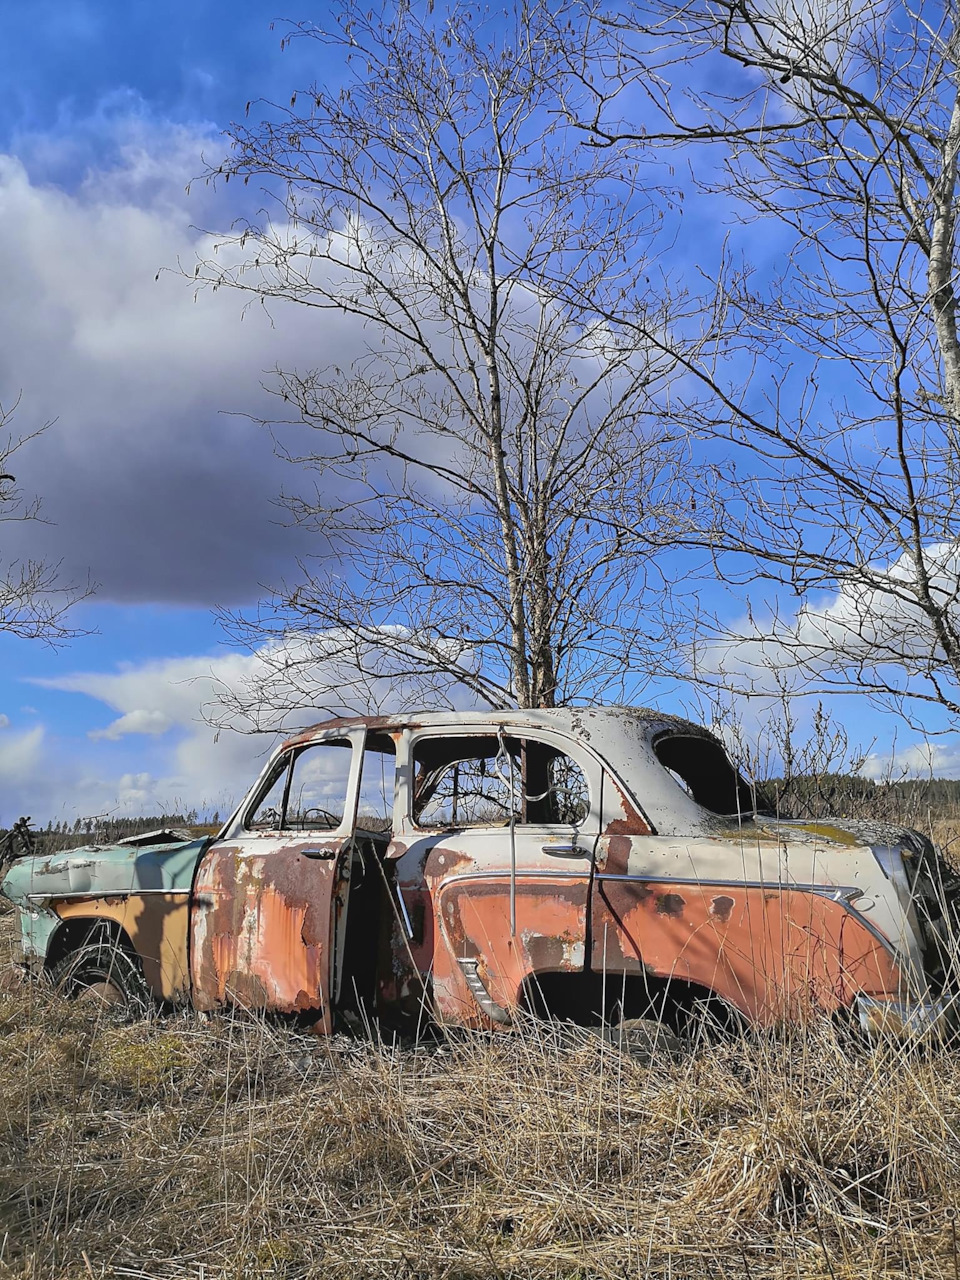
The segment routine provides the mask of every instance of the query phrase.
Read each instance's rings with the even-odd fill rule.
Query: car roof
[[[640,731],[649,742],[664,731],[713,738],[709,730],[693,722],[655,709],[629,706],[547,708],[511,708],[481,711],[418,711],[331,718],[306,727],[287,738],[283,747],[305,744],[332,731],[359,728],[390,733],[427,728],[450,729],[473,728],[556,729],[574,736],[588,738],[595,732],[602,737],[605,731],[631,729],[634,734]]]

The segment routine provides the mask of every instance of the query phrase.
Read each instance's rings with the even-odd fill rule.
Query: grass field
[[[0,995],[0,1278],[32,1277],[402,1277],[605,1277],[949,1277],[960,1275],[956,1207],[960,1200],[960,1062],[954,1052],[852,1048],[821,1027],[796,1035],[709,1046],[646,1067],[593,1037],[577,1042],[548,1031],[402,1047],[339,1038],[323,1041],[249,1019],[161,1018],[122,1026],[98,1019],[32,985]]]

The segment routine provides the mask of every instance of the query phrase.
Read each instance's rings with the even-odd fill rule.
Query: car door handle
[[[328,848],[321,849],[302,849],[298,851],[302,856],[317,859],[333,859],[337,854],[339,850]]]
[[[567,844],[546,844],[541,846],[541,851],[546,854],[565,857],[578,856],[584,857],[589,856],[587,851],[576,844],[569,843]]]

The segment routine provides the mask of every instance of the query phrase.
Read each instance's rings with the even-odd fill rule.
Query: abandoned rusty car
[[[10,863],[0,889],[18,907],[24,965],[71,992],[116,1001],[149,1000],[210,1010],[230,1005],[297,1015],[321,1032],[359,1023],[414,1030],[426,1023],[505,1030],[526,1011],[595,1026],[653,1017],[682,1035],[704,1011],[748,1025],[777,1024],[816,1009],[872,1027],[888,1019],[919,1028],[950,1017],[955,879],[923,836],[889,827],[843,822],[787,822],[757,814],[753,795],[716,738],[695,724],[631,707],[383,716],[323,722],[285,742],[217,837],[178,840],[170,832],[45,856],[19,856]]]

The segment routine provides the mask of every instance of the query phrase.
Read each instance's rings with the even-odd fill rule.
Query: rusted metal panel
[[[678,884],[674,881],[619,880],[599,877],[592,910],[592,968],[610,973],[644,973],[661,978],[687,980],[713,991],[758,1024],[771,1023],[818,1008],[830,1012],[850,1004],[854,994],[896,993],[902,977],[886,946],[837,900],[807,889],[735,885]]]
[[[201,862],[196,881],[191,957],[194,1004],[201,1009],[211,1009],[226,1003],[290,1013],[316,1011],[321,1030],[331,1030],[330,983],[333,907],[340,841],[325,844],[300,838],[295,842],[252,840],[245,846],[214,845]]]
[[[45,967],[49,948],[66,920],[111,920],[118,924],[141,959],[146,981],[158,999],[180,1002],[189,999],[187,936],[190,887],[196,865],[209,839],[175,839],[176,833],[156,833],[145,846],[141,838],[101,848],[93,846],[15,861],[3,881],[2,892],[20,907],[25,959],[32,967]]]
[[[438,1015],[446,1021],[483,1027],[489,1021],[478,1006],[459,962],[464,959],[477,961],[477,972],[492,1001],[507,1011],[516,1011],[526,981],[536,973],[579,972],[584,969],[589,879],[586,875],[519,877],[516,896],[517,936],[511,937],[509,927],[509,880],[505,875],[447,881],[439,891],[436,902],[438,921],[445,945],[436,950],[434,976],[434,997]]]

